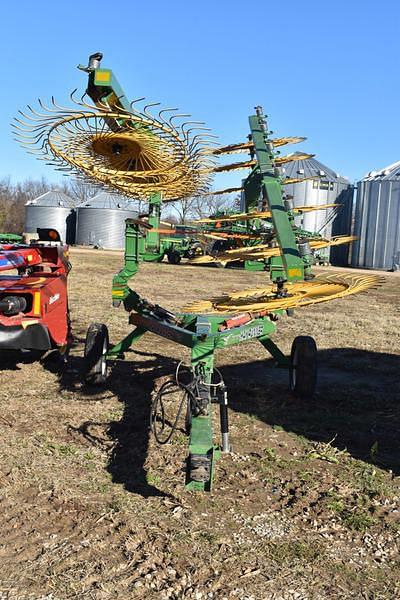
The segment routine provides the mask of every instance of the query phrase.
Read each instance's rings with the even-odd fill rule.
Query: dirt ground
[[[123,361],[113,364],[107,389],[94,391],[81,386],[80,373],[85,332],[90,321],[107,322],[114,343],[129,331],[126,312],[111,307],[110,294],[111,275],[120,267],[123,256],[115,252],[74,250],[70,282],[70,298],[75,342],[68,371],[61,377],[39,363],[1,364],[0,378],[0,600],[122,599],[265,600],[374,599],[400,599],[400,433],[400,275],[385,273],[385,284],[369,293],[297,311],[295,317],[282,319],[274,338],[287,353],[296,334],[314,335],[318,345],[320,370],[317,394],[312,401],[294,400],[288,392],[286,371],[277,369],[257,341],[218,352],[217,360],[229,389],[232,453],[218,461],[214,492],[205,495],[184,490],[185,436],[180,432],[165,446],[158,447],[148,431],[150,396],[155,379],[173,373],[179,360],[189,358],[186,349],[148,333]],[[162,264],[145,264],[133,283],[137,292],[169,309],[177,309],[189,300],[264,282],[266,275],[241,271]]]

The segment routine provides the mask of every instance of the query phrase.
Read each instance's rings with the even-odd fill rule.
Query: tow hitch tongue
[[[22,296],[6,296],[0,300],[0,312],[7,316],[12,316],[24,311],[27,307],[27,303],[26,299]]]

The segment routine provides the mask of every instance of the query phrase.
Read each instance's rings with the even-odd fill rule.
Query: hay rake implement
[[[258,205],[269,213],[278,245],[276,256],[272,256],[269,273],[271,282],[262,289],[247,290],[189,305],[177,314],[143,298],[130,287],[129,282],[139,271],[142,228],[151,230],[152,222],[129,218],[126,223],[124,268],[113,278],[112,301],[116,307],[122,305],[129,314],[130,331],[121,341],[110,346],[106,324],[93,323],[88,329],[85,348],[86,383],[102,384],[106,382],[108,361],[119,359],[149,331],[191,350],[190,377],[183,382],[178,374],[163,385],[154,397],[151,414],[153,432],[160,443],[168,441],[184,411],[189,442],[186,473],[186,487],[192,490],[212,490],[215,463],[221,452],[230,451],[227,390],[214,358],[216,349],[229,350],[232,346],[258,340],[278,365],[288,369],[290,387],[295,396],[312,397],[316,382],[317,369],[315,340],[307,336],[299,336],[294,340],[290,357],[286,357],[271,338],[280,317],[292,309],[364,291],[378,283],[377,277],[346,274],[313,276],[311,252],[307,246],[299,248],[284,202],[281,173],[267,123],[261,107],[257,107],[255,113],[249,117],[250,134],[247,146],[252,152],[251,164],[245,164],[251,170],[243,185],[247,205]],[[99,55],[92,55],[87,70],[89,74],[88,93],[94,104],[82,100],[75,109],[63,109],[54,104],[39,115],[29,114],[22,126],[25,131],[23,141],[57,166],[133,197],[146,197],[151,205],[160,207],[162,201],[203,193],[215,168],[209,159],[213,154],[204,130],[193,135],[190,124],[177,127],[164,119],[162,110],[156,118],[150,116],[147,109],[139,110],[136,103],[129,104],[111,71],[100,68]],[[218,404],[222,439],[221,447],[213,437],[212,404]],[[166,417],[166,409],[169,395],[178,395],[175,418]]]

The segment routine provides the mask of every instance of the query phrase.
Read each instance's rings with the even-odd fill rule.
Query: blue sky
[[[3,80],[0,102],[0,177],[11,176],[13,181],[44,176],[55,182],[62,176],[28,154],[13,141],[9,124],[18,109],[40,97],[45,100],[53,95],[62,104],[74,88],[84,91],[87,77],[75,68],[78,63],[86,63],[89,53],[103,51],[103,66],[113,69],[126,93],[131,99],[143,96],[164,106],[177,106],[197,119],[204,120],[223,143],[241,142],[248,133],[247,117],[259,103],[270,117],[269,125],[277,135],[305,135],[308,141],[292,149],[316,153],[319,160],[354,181],[369,171],[400,160],[400,124],[398,116],[400,89],[399,63],[400,49],[400,2],[395,0],[301,1],[271,2],[234,0],[170,1],[117,1],[57,2],[20,0],[1,4],[2,33],[0,40]],[[222,184],[236,184],[241,173],[226,175]]]

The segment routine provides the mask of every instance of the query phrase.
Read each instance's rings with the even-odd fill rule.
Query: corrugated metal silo
[[[62,240],[68,243],[74,243],[75,239],[76,217],[74,209],[76,203],[73,199],[64,193],[58,190],[53,190],[47,192],[35,199],[28,202],[25,206],[25,233],[36,233],[37,228],[55,228],[59,233]]]
[[[353,188],[347,178],[343,177],[322,163],[312,158],[306,160],[294,161],[285,165],[283,174],[284,178],[301,178],[317,177],[313,180],[309,179],[301,183],[285,185],[285,191],[293,197],[292,201],[295,206],[306,206],[333,203],[341,204],[341,208],[337,211],[333,208],[306,213],[296,219],[296,224],[308,231],[315,232],[327,237],[334,235],[349,234],[351,229],[351,219],[353,200]],[[334,264],[347,264],[348,246],[338,247],[338,253],[334,247],[329,254],[329,248],[321,252],[325,258],[330,260]]]
[[[369,173],[357,186],[356,204],[354,222],[354,234],[360,237],[354,244],[352,256],[352,265],[356,267],[363,267],[375,269],[400,269],[400,161],[399,161],[379,171]]]
[[[101,192],[93,198],[77,207],[77,217],[76,240],[77,244],[98,246],[103,248],[116,249],[123,249],[125,241],[125,220],[128,218],[134,218],[138,216],[137,211],[133,210],[131,203],[127,200],[106,192]]]

